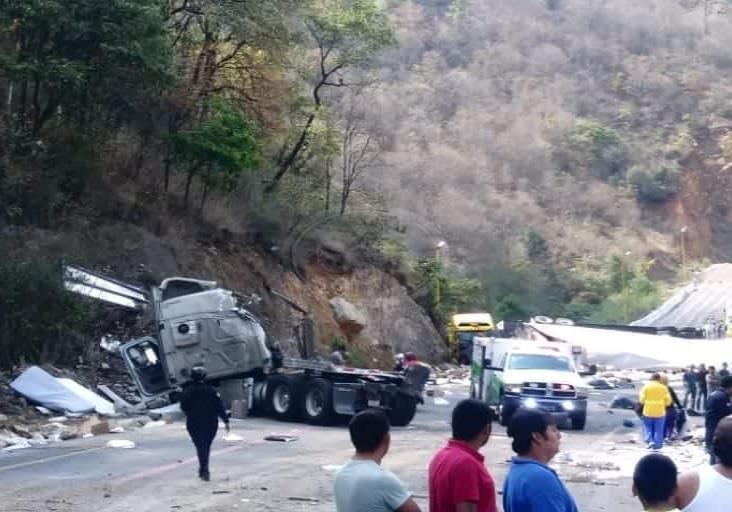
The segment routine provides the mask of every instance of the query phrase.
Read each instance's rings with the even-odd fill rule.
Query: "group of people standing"
[[[718,388],[722,379],[730,375],[727,363],[723,363],[718,372],[715,367],[711,365],[707,368],[704,364],[700,364],[698,368],[694,365],[690,365],[685,371],[683,377],[685,392],[683,403],[683,407],[696,411],[701,412],[705,411],[708,393]]]
[[[678,418],[685,416],[684,405],[679,400],[674,390],[668,383],[668,378],[657,373],[652,375],[650,380],[640,391],[639,402],[645,435],[645,440],[649,449],[661,449],[665,439],[669,439],[673,435],[674,429],[679,425]],[[713,434],[721,419],[732,414],[732,377],[727,370],[728,365],[724,364],[718,375],[711,366],[709,372],[702,366],[701,371],[695,373],[692,365],[685,373],[684,378],[687,394],[690,392],[689,376],[703,375],[705,385],[703,389],[705,424],[705,444],[710,456],[711,464],[715,463],[716,459],[713,448]],[[709,378],[714,372],[714,379]],[[707,395],[710,389],[712,394]]]
[[[495,482],[485,465],[485,457],[479,452],[491,438],[493,413],[485,403],[472,399],[459,402],[452,413],[452,438],[433,456],[428,468],[429,508],[430,512],[498,512]],[[732,415],[721,420],[713,433],[712,450],[718,458],[718,464],[679,475],[674,461],[661,453],[651,453],[640,459],[634,470],[632,491],[646,511],[671,512],[727,512],[732,502]],[[513,415],[507,431],[515,454],[502,488],[502,503],[504,512],[577,512],[578,508],[572,495],[549,464],[559,451],[562,436],[550,415],[535,409],[521,409]],[[390,448],[389,422],[382,410],[367,410],[355,415],[349,425],[350,436],[355,449],[355,456],[339,470],[334,483],[334,492],[337,512],[420,512],[420,507],[398,477],[380,465]]]

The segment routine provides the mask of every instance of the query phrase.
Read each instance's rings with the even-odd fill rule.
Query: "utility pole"
[[[624,316],[624,323],[627,325],[629,322],[629,297],[628,278],[627,257],[631,255],[631,251],[626,251],[624,255],[624,259],[622,261],[623,267],[623,294]]]
[[[440,281],[439,271],[436,277],[435,290],[435,310],[439,315],[441,298]],[[447,246],[447,242],[441,239],[435,246],[435,254],[436,270],[439,270],[441,260],[440,255],[441,249]]]
[[[686,256],[685,236],[688,230],[688,226],[683,226],[680,231],[680,239],[681,261],[681,267],[682,281],[685,282],[687,281]]]

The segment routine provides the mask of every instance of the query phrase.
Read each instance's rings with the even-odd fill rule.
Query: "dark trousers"
[[[196,449],[199,462],[199,472],[208,473],[209,469],[209,462],[211,446],[216,434],[217,428],[194,426],[188,425],[187,429]]]
[[[669,408],[666,412],[664,435],[665,439],[670,439],[673,435],[676,428],[677,416],[677,412],[675,408]]]
[[[696,409],[701,412],[705,410],[708,392],[706,387],[699,387],[698,392],[696,399]]]
[[[696,386],[687,386],[683,402],[683,405],[686,410],[687,407],[688,399],[691,398],[690,408],[694,409],[695,405],[697,393],[697,389]]]

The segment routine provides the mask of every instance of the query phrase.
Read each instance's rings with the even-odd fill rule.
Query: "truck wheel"
[[[300,379],[284,375],[274,375],[269,378],[267,382],[266,401],[268,412],[275,418],[279,420],[293,420],[298,419],[299,414],[300,394]]]
[[[571,417],[571,425],[573,430],[584,430],[586,423],[586,413],[574,416]]]
[[[391,426],[407,426],[413,419],[416,413],[417,403],[417,399],[404,393],[398,392],[395,397],[391,409],[390,408],[387,413]]]
[[[308,381],[305,387],[302,403],[302,414],[304,419],[310,423],[318,425],[329,425],[334,423],[335,419],[335,413],[333,405],[333,394],[332,383],[322,378],[315,378]]]

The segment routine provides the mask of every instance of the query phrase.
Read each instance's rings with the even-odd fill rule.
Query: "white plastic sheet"
[[[24,372],[10,384],[11,388],[22,395],[50,410],[75,413],[90,413],[96,411],[103,414],[114,414],[114,405],[97,395],[91,391],[68,379],[57,379],[38,367],[33,366]]]

